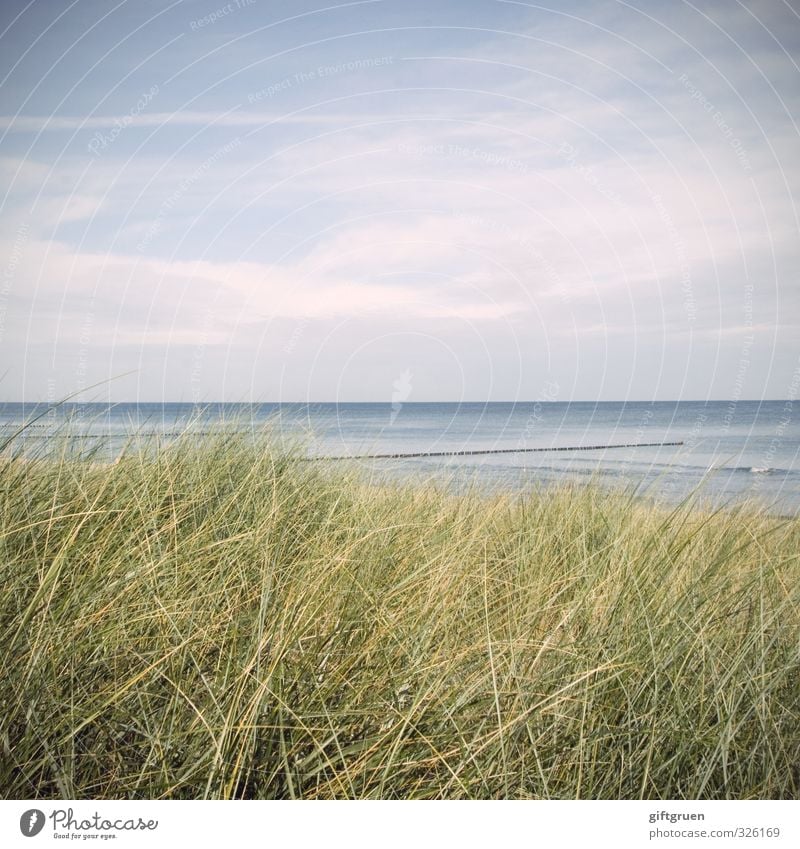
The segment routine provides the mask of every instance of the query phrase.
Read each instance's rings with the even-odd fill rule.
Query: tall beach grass
[[[248,437],[222,432],[141,452],[131,449],[114,465],[70,457],[0,459],[0,790],[6,798],[786,798],[800,793],[800,521],[775,518],[748,507],[713,513],[684,506],[670,510],[584,486],[517,496],[454,495],[432,486],[370,486],[348,469],[312,463]]]

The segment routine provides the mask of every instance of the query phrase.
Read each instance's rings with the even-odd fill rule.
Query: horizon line
[[[68,399],[53,402],[44,400],[31,401],[25,400],[0,400],[0,405],[9,404],[47,406],[54,408],[67,405],[83,405],[110,406],[122,404],[179,404],[196,407],[227,404],[232,405],[286,405],[381,404],[391,405],[399,403],[403,405],[458,404],[623,404],[716,403],[763,403],[786,402],[792,403],[800,399],[794,398],[675,398],[673,399],[615,399],[611,400],[575,399],[557,400],[545,399],[489,400],[477,399],[454,400],[400,401],[385,400],[365,401],[341,400],[285,400],[281,401],[269,400],[233,401],[216,400],[198,401],[172,399],[150,400],[78,401]]]

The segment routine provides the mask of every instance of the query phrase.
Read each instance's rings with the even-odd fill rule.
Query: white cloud
[[[33,237],[12,283],[20,345],[80,338],[87,298],[106,316],[94,335],[112,346],[139,344],[155,351],[195,344],[240,345],[255,327],[307,321],[306,343],[323,345],[323,326],[346,321],[354,339],[397,321],[423,325],[452,340],[455,326],[474,326],[499,349],[536,332],[552,340],[555,358],[564,339],[581,338],[594,358],[617,357],[613,365],[626,375],[641,366],[602,348],[609,338],[632,344],[642,337],[736,345],[742,326],[742,287],[756,285],[755,326],[763,336],[795,302],[797,249],[796,64],[773,47],[745,8],[709,7],[724,29],[741,39],[742,49],[684,3],[658,22],[629,5],[588,3],[575,9],[586,21],[521,3],[515,33],[432,36],[393,64],[391,90],[380,93],[381,80],[338,77],[336,90],[291,87],[268,104],[247,104],[245,76],[224,109],[198,89],[191,108],[170,112],[169,92],[160,92],[156,112],[125,113],[122,99],[107,102],[116,116],[61,114],[0,117],[12,145],[41,132],[35,156],[0,160],[0,173],[14,184],[3,212],[7,233],[19,215],[27,216]],[[78,145],[58,151],[58,132],[110,131],[118,122],[127,130],[94,160]],[[234,155],[216,157],[225,134],[205,133],[207,127],[228,128],[239,142]],[[757,8],[776,37],[780,16],[768,3]],[[329,361],[347,359],[346,338]],[[200,318],[205,309],[214,313],[213,333]],[[677,343],[668,353],[678,363],[683,354]]]

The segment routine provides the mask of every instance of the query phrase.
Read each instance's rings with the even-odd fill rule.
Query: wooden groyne
[[[496,449],[483,449],[441,452],[388,453],[382,454],[319,456],[303,458],[309,461],[324,460],[362,460],[385,459],[430,458],[526,453],[579,451],[592,451],[625,448],[659,447],[682,446],[684,441],[669,441],[665,442],[639,443],[626,443],[602,445],[547,447]]]

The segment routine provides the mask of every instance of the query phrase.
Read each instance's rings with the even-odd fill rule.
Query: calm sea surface
[[[190,430],[201,432],[223,422],[257,430],[270,423],[281,438],[302,441],[309,456],[546,448],[650,442],[683,441],[683,446],[508,454],[467,457],[357,461],[372,476],[446,479],[457,488],[473,482],[488,489],[522,490],[540,485],[593,479],[600,484],[639,492],[673,504],[699,488],[700,498],[717,505],[754,497],[782,515],[800,513],[800,401],[722,402],[533,403],[273,404],[212,404],[199,408],[191,404],[65,404],[46,413],[14,440],[13,450],[29,453],[44,452],[69,419],[71,439],[82,448],[102,443],[100,457],[112,460],[127,439],[146,440]],[[45,410],[40,406],[0,403],[0,434],[7,434]]]

